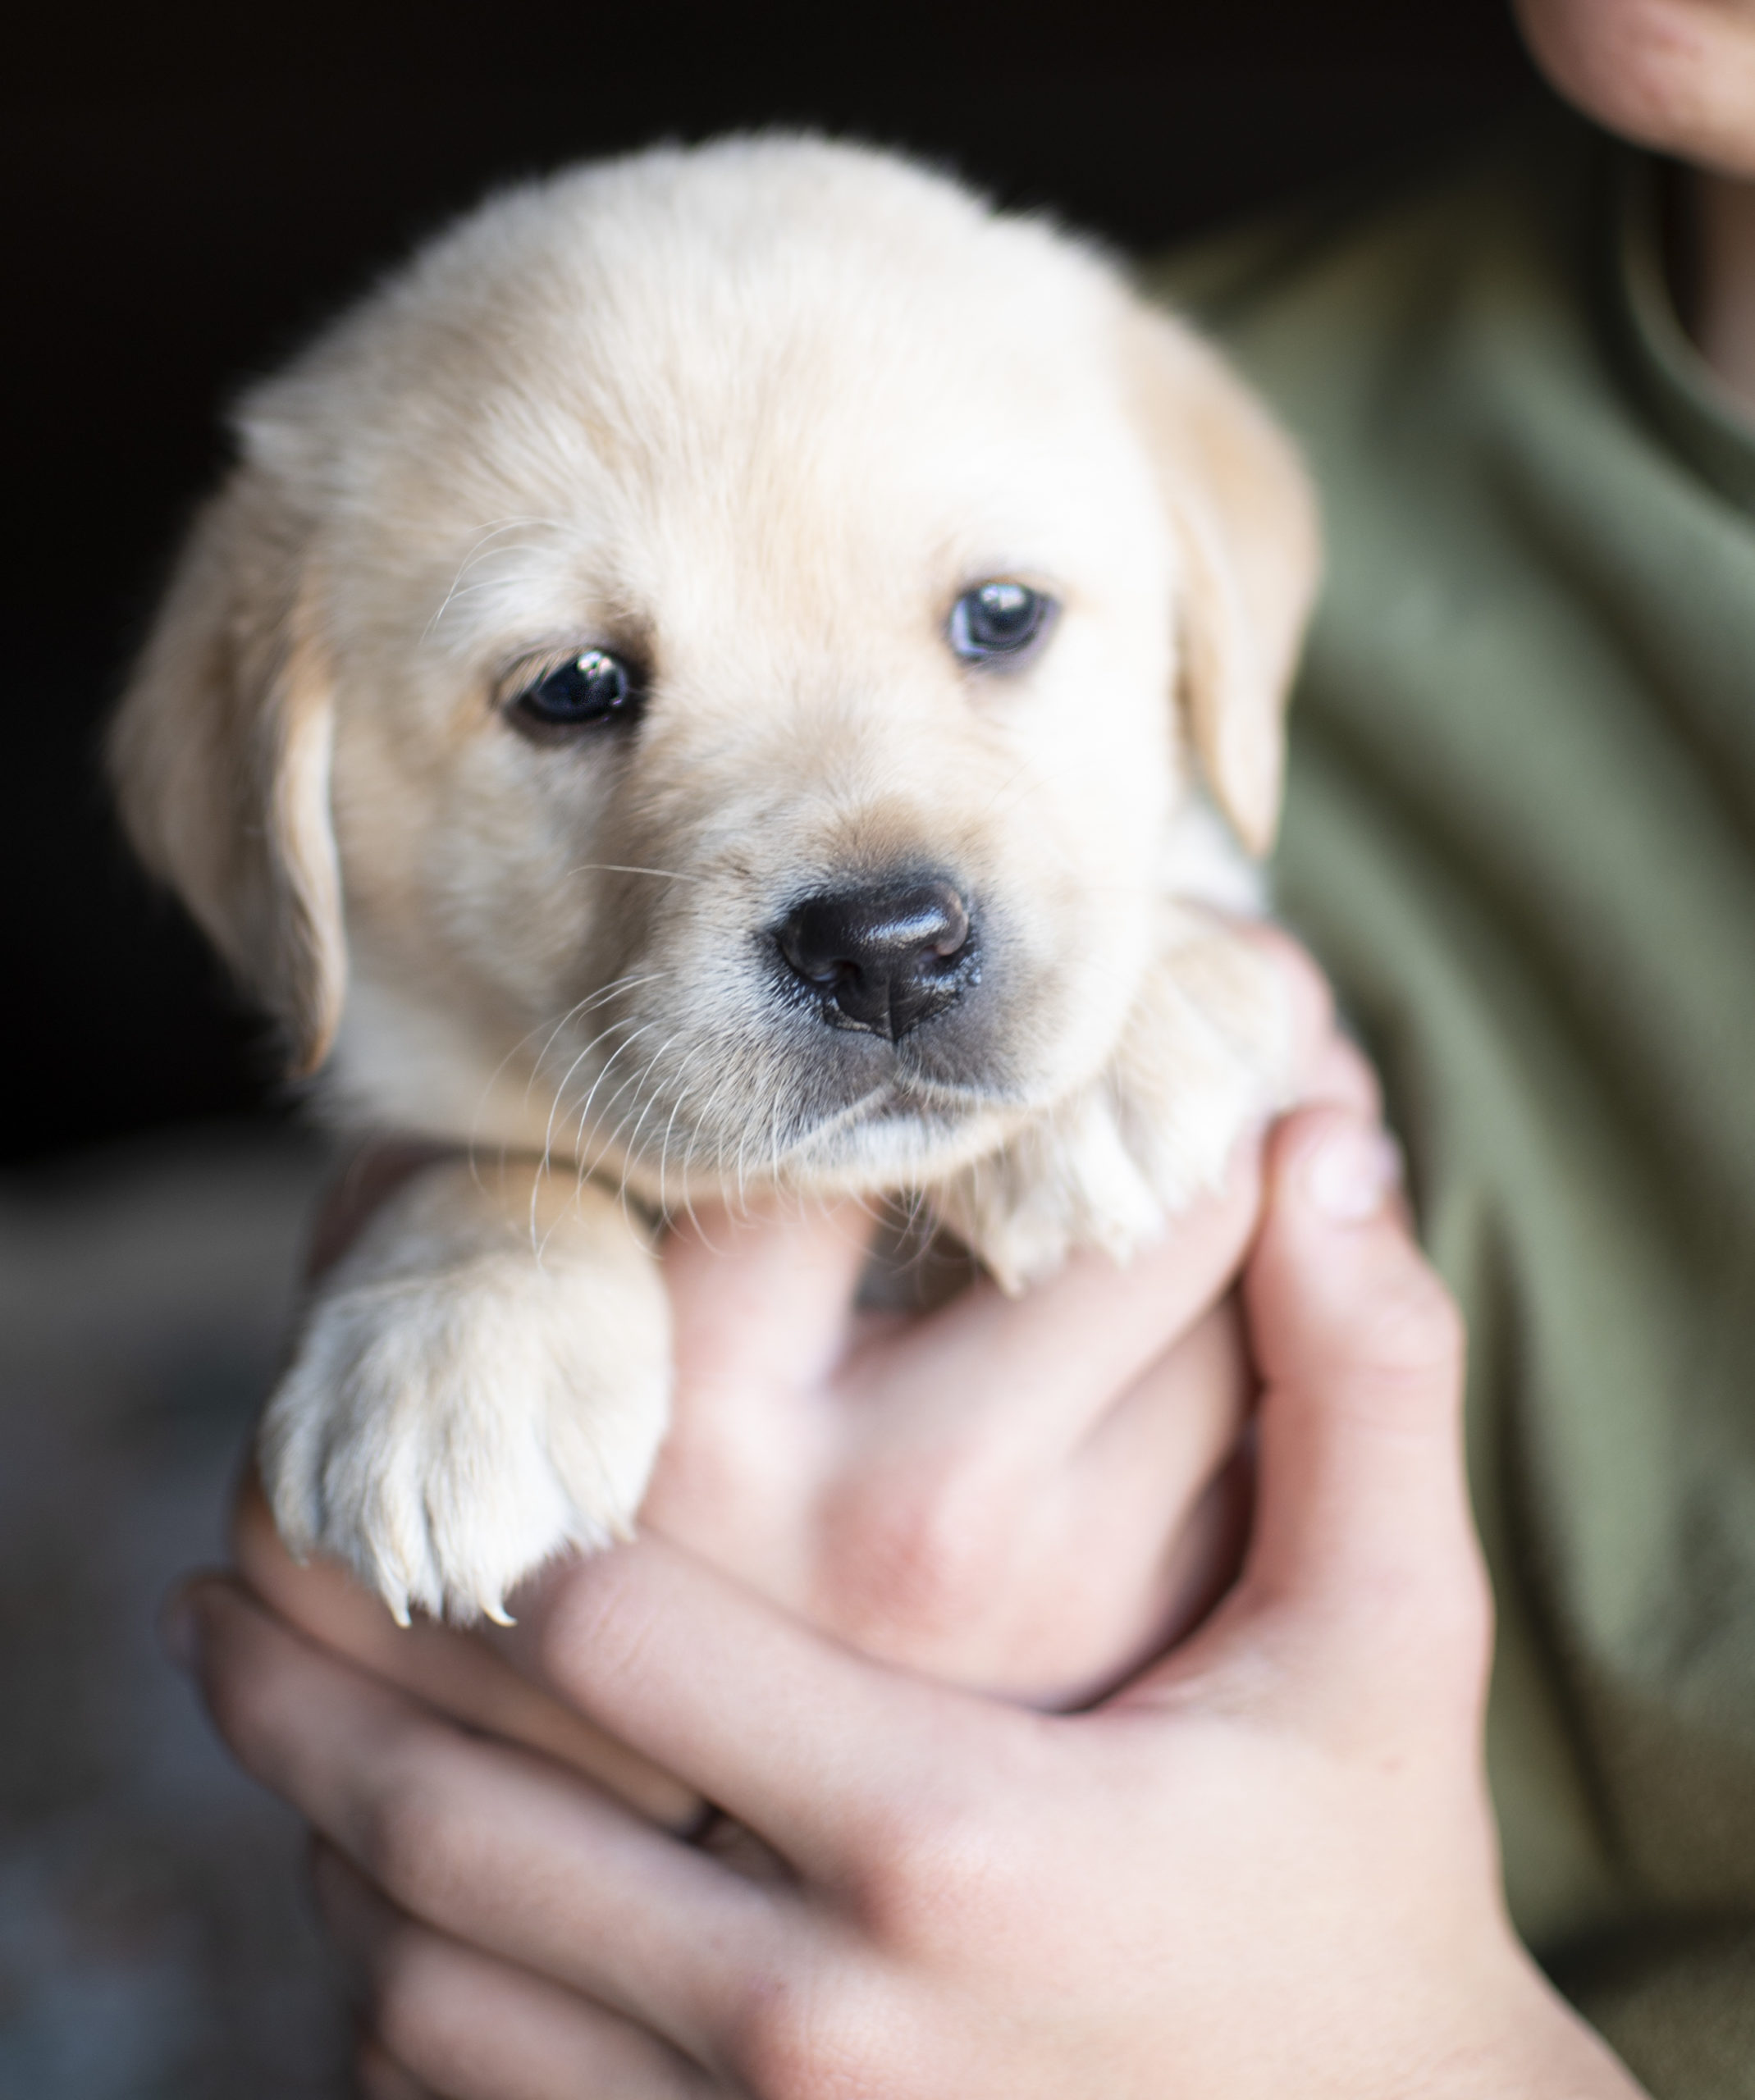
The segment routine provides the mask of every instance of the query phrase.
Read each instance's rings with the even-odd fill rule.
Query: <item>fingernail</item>
[[[169,1662],[185,1673],[193,1673],[199,1662],[200,1634],[198,1616],[189,1585],[185,1584],[171,1593],[160,1613],[158,1628],[160,1645]]]
[[[1382,1129],[1350,1124],[1333,1130],[1323,1140],[1306,1171],[1306,1188],[1313,1203],[1327,1217],[1341,1223],[1361,1223],[1377,1215],[1401,1177],[1401,1153],[1393,1139]]]

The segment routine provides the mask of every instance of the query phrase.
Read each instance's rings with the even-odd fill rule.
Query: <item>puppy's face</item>
[[[376,1118],[610,1162],[657,1193],[775,1176],[817,1185],[889,1186],[931,1179],[1101,1068],[1139,989],[1169,827],[1189,791],[1179,678],[1209,778],[1245,824],[1270,823],[1286,639],[1271,634],[1245,666],[1248,562],[1228,559],[1213,491],[1214,438],[1280,477],[1266,510],[1280,543],[1282,625],[1295,630],[1309,579],[1301,483],[1266,427],[1184,340],[1145,320],[1099,263],[1035,226],[991,220],[958,192],[891,162],[804,142],[774,141],[638,159],[516,195],[477,217],[249,404],[229,521],[194,555],[121,728],[125,792],[146,770],[193,632],[230,624],[230,691],[256,686],[267,870],[223,837],[197,870],[135,810],[135,825],[235,955],[278,951],[279,996],[316,1050],[332,1028],[337,1085]],[[218,741],[253,717],[235,696]],[[194,788],[160,778],[152,807]]]

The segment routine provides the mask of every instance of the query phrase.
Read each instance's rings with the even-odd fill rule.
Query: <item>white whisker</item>
[[[554,1131],[565,1092],[574,1072],[599,1045],[619,1029],[631,1025],[631,1017],[620,1017],[610,1022],[584,1046],[573,1060],[557,1087],[546,1124],[543,1145],[537,1179],[533,1181],[531,1203],[531,1229],[533,1245],[540,1246],[537,1238],[537,1208],[541,1182],[549,1177],[552,1168]],[[625,1043],[613,1052],[599,1073],[597,1084]]]
[[[659,1185],[658,1202],[660,1215],[669,1217],[666,1197],[666,1176],[671,1139],[678,1116],[690,1090],[686,1085],[678,1095],[667,1122],[660,1145],[659,1162]]]
[[[628,1176],[636,1157],[640,1131],[655,1102],[652,1097],[649,1096],[624,1147],[624,1160],[622,1176],[622,1196],[625,1210]],[[647,1080],[657,1067],[665,1053],[677,1039],[674,1034],[651,1057],[636,1085],[636,1099]]]
[[[546,1039],[532,1062],[523,1094],[526,1106],[542,1064],[560,1030],[582,1013],[591,1010],[620,991],[654,981],[670,973],[660,971],[624,976],[586,996],[562,1014],[551,1026]],[[520,1037],[501,1057],[480,1091],[472,1116],[467,1149],[472,1175],[478,1187],[486,1190],[481,1178],[479,1153],[482,1119],[492,1091],[507,1067],[537,1034],[544,1024],[539,1023]],[[503,1136],[498,1148],[498,1164],[504,1172],[507,1147]]]
[[[708,879],[674,870],[623,864],[585,863],[564,870],[563,879],[586,873],[603,872],[648,876],[662,879],[704,885]]]
[[[574,1155],[576,1159],[583,1153],[586,1127],[599,1089],[609,1075],[617,1060],[643,1035],[660,1024],[654,1020],[645,1023],[619,1044],[601,1066],[587,1095],[578,1114]],[[624,1090],[627,1084],[625,1080],[606,1106],[611,1107]]]

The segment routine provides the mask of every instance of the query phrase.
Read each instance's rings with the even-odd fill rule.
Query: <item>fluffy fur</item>
[[[1291,448],[1216,358],[1087,248],[895,158],[807,139],[770,136],[590,167],[501,195],[433,243],[240,406],[239,464],[198,521],[114,728],[112,768],[132,837],[273,1014],[332,1115],[468,1144],[493,1171],[439,1166],[402,1192],[321,1290],[263,1433],[264,1475],[288,1541],[343,1556],[393,1603],[473,1616],[551,1552],[626,1532],[665,1429],[670,1344],[651,1235],[677,1204],[761,1186],[916,1195],[1014,1290],[1087,1244],[1124,1255],[1218,1173],[1238,1131],[1280,1089],[1283,1020],[1264,971],[1207,906],[1242,903],[1277,815],[1283,696],[1317,569],[1313,506]],[[918,867],[949,870],[980,916],[980,988],[898,1041],[824,1024],[777,980],[770,929],[802,894]],[[640,723],[547,742],[522,733],[508,702],[546,664],[593,645],[639,660],[650,679]],[[1026,582],[1061,608],[1044,646],[1014,667],[970,666],[947,643],[958,595],[991,578]]]

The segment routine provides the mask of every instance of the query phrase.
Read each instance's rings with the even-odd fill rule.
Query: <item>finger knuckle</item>
[[[828,1530],[836,1543],[827,1573],[834,1618],[848,1636],[895,1655],[898,1647],[911,1657],[967,1632],[989,1610],[1004,1557],[987,1512],[996,1499],[988,1492],[972,1493],[964,1469],[953,1463],[935,1478],[901,1482],[884,1477],[857,1484],[842,1499]]]
[[[647,1653],[653,1637],[653,1609],[649,1600],[642,1599],[617,1555],[596,1555],[562,1577],[531,1617],[523,1632],[528,1667],[542,1683],[611,1696],[619,1683],[637,1678],[648,1666]]]
[[[1354,1339],[1355,1360],[1363,1367],[1386,1376],[1422,1382],[1452,1381],[1460,1375],[1465,1351],[1465,1334],[1460,1311],[1439,1277],[1424,1261],[1410,1261],[1402,1273],[1376,1290],[1360,1317]]]
[[[202,1687],[206,1705],[216,1730],[248,1769],[260,1770],[263,1750],[276,1740],[276,1703],[270,1698],[267,1680],[222,1647],[204,1656]]]
[[[443,1942],[409,1922],[389,1926],[373,1955],[368,1979],[367,2020],[372,2034],[397,2062],[417,2065],[427,2061],[442,2048],[455,1983]]]
[[[290,1787],[301,1768],[310,1728],[308,1694],[302,1676],[290,1670],[246,1633],[222,1639],[203,1656],[202,1693],[217,1731],[247,1769],[279,1791]]]
[[[441,1781],[424,1769],[401,1764],[386,1771],[362,1812],[354,1847],[365,1871],[376,1884],[408,1908],[431,1915],[442,1910],[447,1891],[455,1885],[462,1866],[457,1807]]]
[[[893,2082],[885,2078],[880,2039],[884,2025],[862,2002],[867,1996],[820,1970],[806,1978],[765,1976],[752,1983],[735,2022],[731,2052],[741,2088],[772,2100],[871,2100],[893,2093]]]
[[[866,1928],[877,1942],[902,1952],[916,1952],[966,1943],[984,1933],[994,1920],[1012,1915],[1021,1896],[1026,1848],[987,1805],[968,1797],[948,1794],[929,1801],[916,1798],[872,1835],[869,1867],[855,1888],[854,1901]]]

